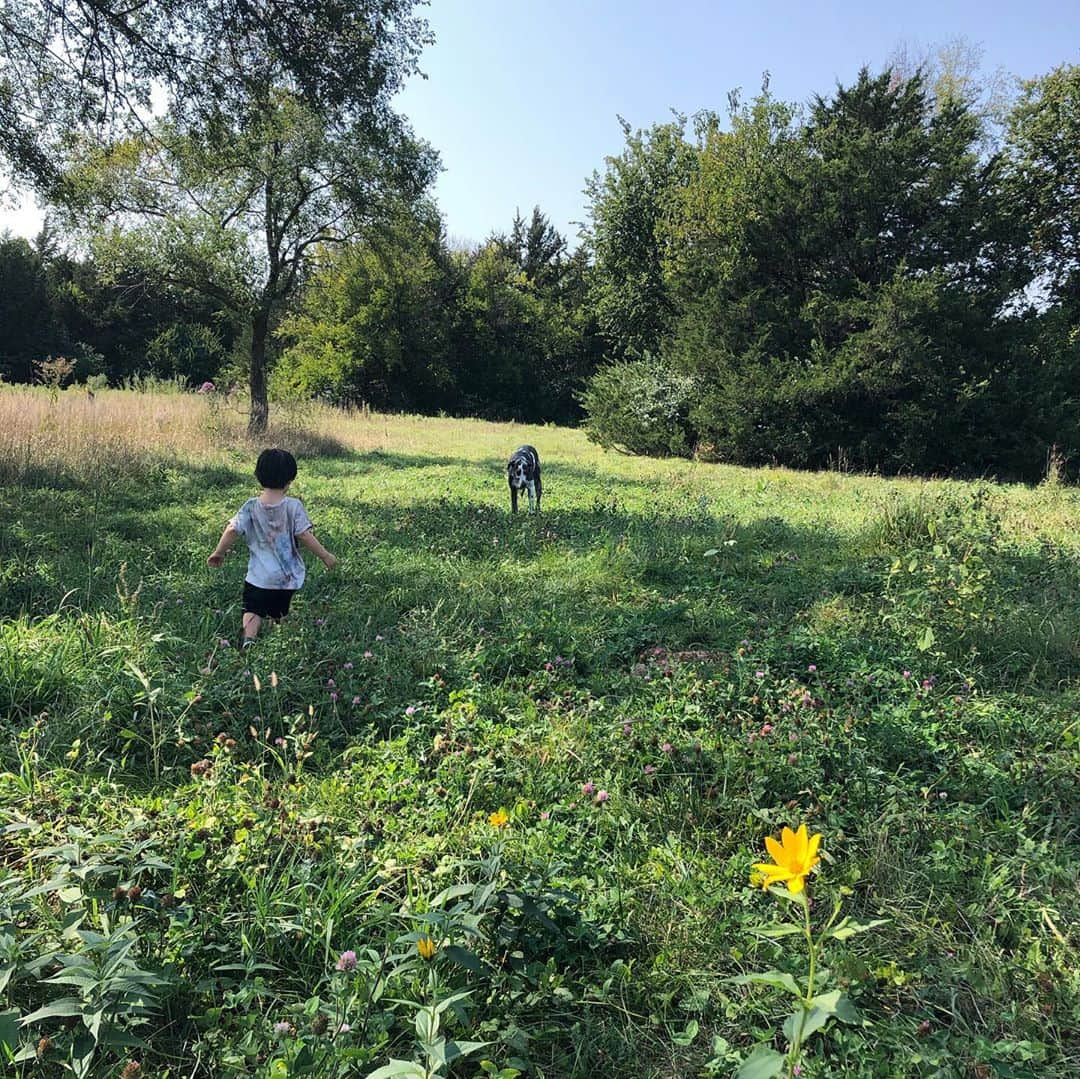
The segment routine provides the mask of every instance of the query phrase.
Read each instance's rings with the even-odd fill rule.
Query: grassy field
[[[822,860],[808,884],[812,930],[820,932],[838,900],[853,923],[824,943],[816,981],[850,1000],[808,1039],[801,1076],[1065,1076],[1078,1070],[1077,726],[1080,686],[1080,496],[1074,491],[747,469],[606,455],[573,430],[303,410],[273,436],[301,457],[296,486],[338,567],[312,566],[289,620],[242,654],[237,648],[244,555],[237,550],[217,572],[204,563],[227,519],[256,490],[240,416],[216,397],[1,389],[0,400],[0,1043],[11,1076],[364,1076],[368,1075],[729,1076],[763,1042],[783,1052],[788,979],[744,980],[770,970],[805,979],[806,941],[785,928],[800,908],[749,883],[766,837],[804,822],[821,835]],[[537,445],[546,467],[543,515],[510,517],[501,467],[520,442]]]

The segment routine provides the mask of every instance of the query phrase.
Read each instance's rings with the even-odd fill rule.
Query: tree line
[[[0,239],[0,376],[26,382],[47,355],[70,356],[76,376],[120,381],[135,374],[248,382],[253,433],[264,429],[272,394],[310,396],[383,408],[584,424],[592,439],[623,450],[756,463],[1035,476],[1080,445],[1076,397],[1080,336],[1080,67],[1067,64],[1022,86],[1011,102],[989,92],[963,50],[915,61],[902,57],[802,106],[775,99],[766,83],[755,98],[636,131],[624,124],[624,147],[587,181],[587,220],[574,250],[538,208],[472,247],[450,245],[430,192],[439,157],[390,105],[431,37],[412,0],[319,0],[287,7],[259,0],[162,0],[132,7],[113,0],[13,0],[0,11],[0,157],[51,209],[50,226],[36,242]]]
[[[584,392],[589,428],[596,441],[644,453],[700,453],[716,459],[822,468],[831,462],[887,471],[972,472],[1032,477],[1080,448],[1080,243],[1080,66],[1064,66],[1023,86],[996,145],[987,146],[989,121],[956,81],[867,71],[801,110],[763,91],[746,105],[733,96],[725,126],[713,112],[627,134],[627,146],[591,184],[594,300],[602,334],[617,362],[602,369]]]

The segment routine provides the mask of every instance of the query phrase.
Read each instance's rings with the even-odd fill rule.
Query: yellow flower
[[[806,877],[820,860],[817,853],[821,838],[819,833],[809,838],[805,823],[794,833],[787,826],[782,829],[781,842],[770,836],[765,839],[766,848],[776,864],[764,863],[754,864],[756,879],[766,889],[773,884],[786,884],[790,892],[797,894],[803,890]]]
[[[253,674],[253,682],[256,692],[261,692],[261,682],[257,674]]]
[[[419,939],[416,944],[417,950],[422,958],[429,961],[432,960],[437,950],[437,946],[433,939],[428,936],[424,936]]]
[[[501,809],[496,812],[489,815],[489,822],[492,827],[497,828],[502,828],[507,826],[509,821],[509,817],[505,809]]]

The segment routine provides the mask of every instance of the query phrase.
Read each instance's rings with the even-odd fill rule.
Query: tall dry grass
[[[32,485],[91,485],[113,478],[136,479],[159,467],[197,463],[201,467],[232,463],[266,446],[283,446],[302,456],[333,456],[351,452],[402,453],[439,459],[504,460],[521,441],[539,441],[567,460],[581,461],[603,454],[577,431],[544,429],[508,423],[373,413],[368,410],[343,410],[311,402],[273,403],[269,432],[257,440],[248,439],[246,405],[243,398],[148,390],[101,390],[91,397],[82,386],[53,393],[42,387],[0,385],[0,483]]]
[[[191,394],[101,390],[92,397],[80,386],[56,393],[37,387],[0,387],[0,483],[48,484],[52,482],[78,485],[101,482],[103,478],[136,478],[159,466],[198,461],[202,465],[223,463],[238,452],[248,453],[265,445],[288,445],[300,453],[325,455],[343,452],[348,447],[330,431],[343,426],[336,411],[313,405],[277,408],[272,426],[264,437],[252,442],[246,434],[247,417],[239,405],[223,398]]]

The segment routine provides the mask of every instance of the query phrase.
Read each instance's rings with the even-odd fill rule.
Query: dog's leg
[[[535,512],[534,506],[535,500],[535,481],[529,480],[527,484],[527,489],[530,513]]]
[[[538,470],[535,481],[536,503],[536,512],[540,513],[540,504],[542,493],[542,481]]]
[[[510,485],[510,490],[512,513],[515,514],[518,512],[518,493],[516,488],[512,485]]]

